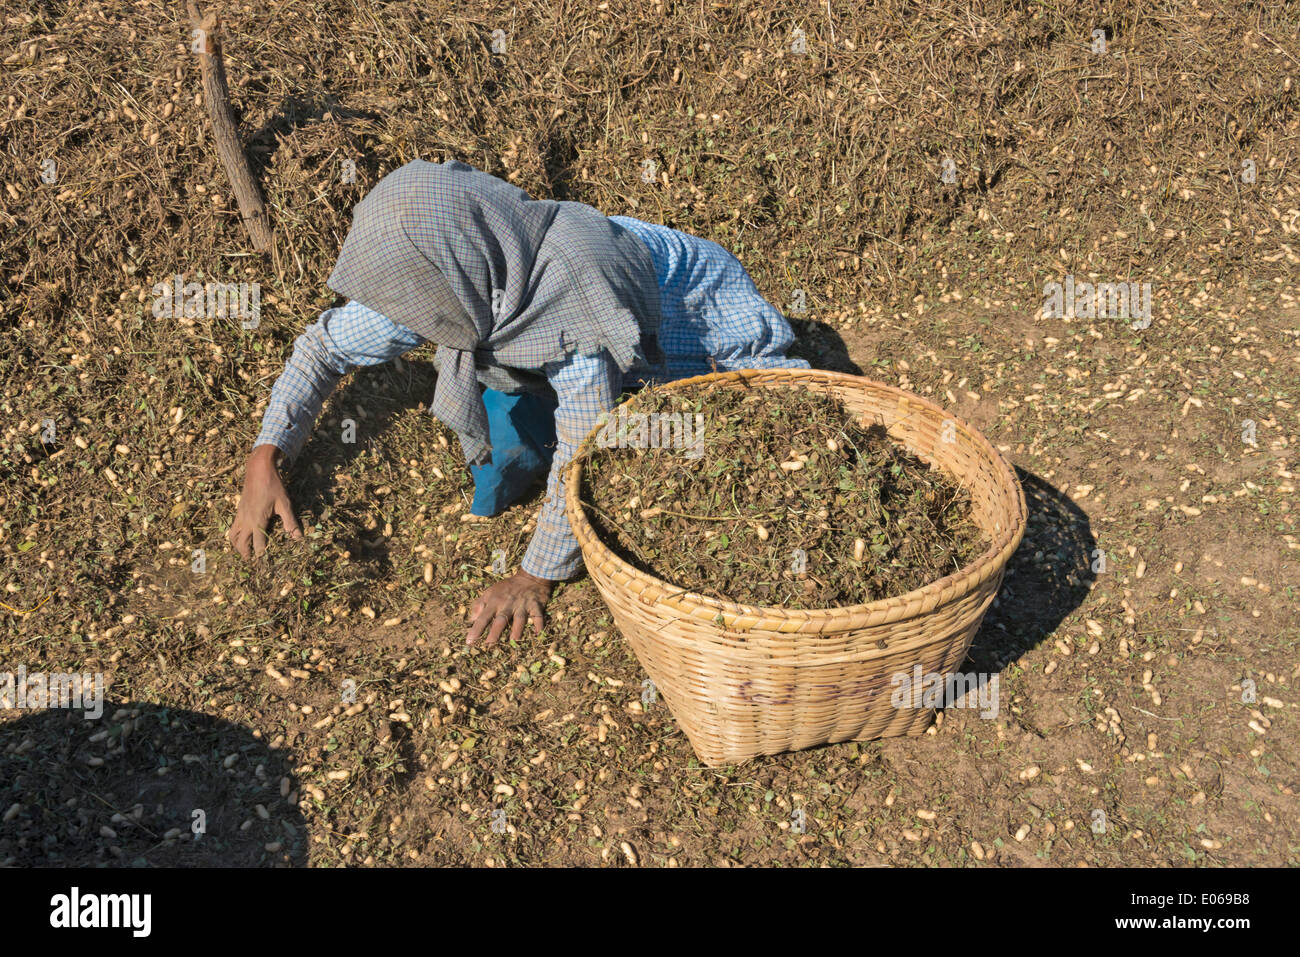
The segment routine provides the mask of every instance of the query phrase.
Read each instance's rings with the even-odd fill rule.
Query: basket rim
[[[977,558],[956,572],[900,595],[860,604],[796,610],[777,605],[751,605],[722,600],[680,588],[622,559],[598,537],[575,490],[580,489],[584,465],[601,425],[594,427],[583,439],[566,469],[565,512],[587,560],[590,551],[592,560],[615,567],[630,581],[625,587],[640,599],[648,589],[657,592],[650,602],[665,605],[693,619],[714,622],[747,631],[772,625],[774,630],[803,632],[879,625],[924,614],[964,596],[995,575],[999,575],[1023,537],[1027,521],[1027,505],[1023,489],[1010,464],[980,431],[929,399],[868,377],[817,369],[757,369],[710,373],[658,384],[653,389],[712,383],[737,383],[760,378],[759,387],[772,387],[774,380],[813,381],[854,389],[865,386],[893,395],[953,421],[993,465],[1004,485],[1015,491],[1015,511],[1009,523]],[[610,412],[626,407],[636,400],[635,394]]]

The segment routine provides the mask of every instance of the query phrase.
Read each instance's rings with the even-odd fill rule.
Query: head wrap
[[[660,317],[659,293],[651,254],[637,237],[584,203],[532,199],[523,190],[459,161],[436,164],[416,159],[384,177],[354,208],[353,222],[328,283],[331,289],[380,313],[438,345],[434,361],[439,375],[430,411],[459,434],[469,464],[489,461],[491,446],[481,386],[512,394],[546,389],[542,366],[573,353],[592,356],[604,350],[624,373],[634,365],[658,366],[664,360],[656,338]]]

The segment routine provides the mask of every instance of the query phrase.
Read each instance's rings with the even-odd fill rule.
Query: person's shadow
[[[272,747],[243,726],[218,717],[153,703],[103,700],[102,714],[64,707],[34,712],[0,725],[0,851],[0,865],[24,867],[204,867],[302,866],[307,862],[308,832],[297,804],[293,753]]]
[[[375,562],[381,573],[387,567],[388,555],[386,540],[362,528],[363,515],[337,515],[334,491],[340,473],[359,456],[375,447],[396,418],[421,406],[431,404],[436,382],[436,370],[431,361],[416,360],[408,353],[400,367],[391,362],[356,370],[347,384],[333,394],[288,474],[287,491],[298,515],[334,515],[351,528],[351,537],[341,543],[360,559]],[[433,441],[433,422],[429,422],[429,441]]]
[[[1017,467],[1016,472],[1024,490],[1029,515],[1022,543],[1007,563],[1001,588],[972,643],[966,661],[966,669],[979,673],[995,674],[1052,635],[1063,620],[1086,600],[1096,575],[1097,545],[1087,516],[1072,500],[1035,474]]]
[[[863,370],[850,357],[844,340],[834,328],[817,320],[786,316],[787,321],[796,335],[787,354],[793,358],[801,358],[807,360],[813,368],[855,375],[864,375]]]

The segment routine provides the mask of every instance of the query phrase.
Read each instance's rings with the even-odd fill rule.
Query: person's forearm
[[[562,491],[558,501],[562,504],[558,510],[550,510],[549,504],[544,506],[538,521],[538,526],[522,560],[521,570],[537,578],[549,581],[560,581],[573,577],[582,567],[581,549],[563,512],[563,496]]]
[[[570,440],[573,435],[561,426],[562,414],[557,411],[557,446],[548,478],[546,499],[539,513],[537,527],[526,551],[521,566],[523,571],[535,577],[552,581],[570,578],[580,569],[582,562],[580,547],[572,532],[565,511],[565,485],[563,474],[576,451],[577,443]]]
[[[343,360],[328,349],[319,323],[314,323],[296,339],[293,353],[274,386],[254,449],[270,447],[280,450],[284,461],[293,461],[305,443],[326,399],[333,391],[344,374],[337,369]]]
[[[555,417],[557,445],[548,479],[546,500],[539,514],[537,528],[527,549],[522,564],[523,570],[537,577],[554,580],[571,578],[582,566],[581,550],[569,524],[565,509],[565,472],[581,442],[615,403],[621,386],[621,376],[612,361],[603,355],[592,357],[575,356],[546,368],[548,378],[556,392],[558,402]]]

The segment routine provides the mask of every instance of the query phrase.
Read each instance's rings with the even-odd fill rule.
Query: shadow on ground
[[[807,360],[813,368],[855,375],[864,375],[863,371],[850,357],[847,345],[839,333],[831,326],[816,320],[786,317],[796,335],[788,355]]]
[[[1021,545],[1008,563],[1000,590],[969,650],[965,669],[985,673],[997,673],[1054,633],[1062,621],[1085,600],[1096,577],[1092,567],[1096,544],[1087,515],[1074,502],[1042,478],[1019,467],[1015,470],[1025,492],[1029,519]]]
[[[266,183],[276,153],[284,143],[290,143],[294,133],[300,129],[324,122],[327,114],[338,124],[338,132],[355,147],[348,158],[355,164],[356,178],[362,182],[376,182],[379,177],[379,162],[371,150],[364,149],[359,137],[351,126],[356,121],[380,123],[384,117],[377,112],[345,106],[335,95],[322,93],[305,97],[292,95],[283,98],[278,105],[269,111],[270,118],[248,138],[248,151],[253,179],[259,183]],[[260,96],[270,92],[265,80],[250,79],[246,88],[246,96]]]
[[[384,433],[398,416],[432,402],[437,373],[431,362],[404,360],[400,370],[391,363],[358,370],[347,384],[335,393],[327,413],[322,415],[289,471],[287,489],[298,516],[329,516],[336,505],[334,492],[338,475],[359,456],[379,447]],[[376,563],[381,570],[388,568],[387,541],[381,536],[375,536],[363,529],[359,519],[350,522],[352,532],[342,543],[359,558]],[[353,424],[350,442],[344,441],[343,424],[350,420]],[[436,433],[431,429],[427,435],[432,442]]]
[[[0,726],[0,803],[7,809],[0,824],[0,864],[23,867],[237,867],[300,866],[306,863],[307,831],[298,806],[292,752],[271,748],[246,727],[206,714],[149,703],[104,700],[101,717],[86,718],[94,709],[57,708],[24,714]],[[204,834],[195,837],[195,821],[202,821]]]

